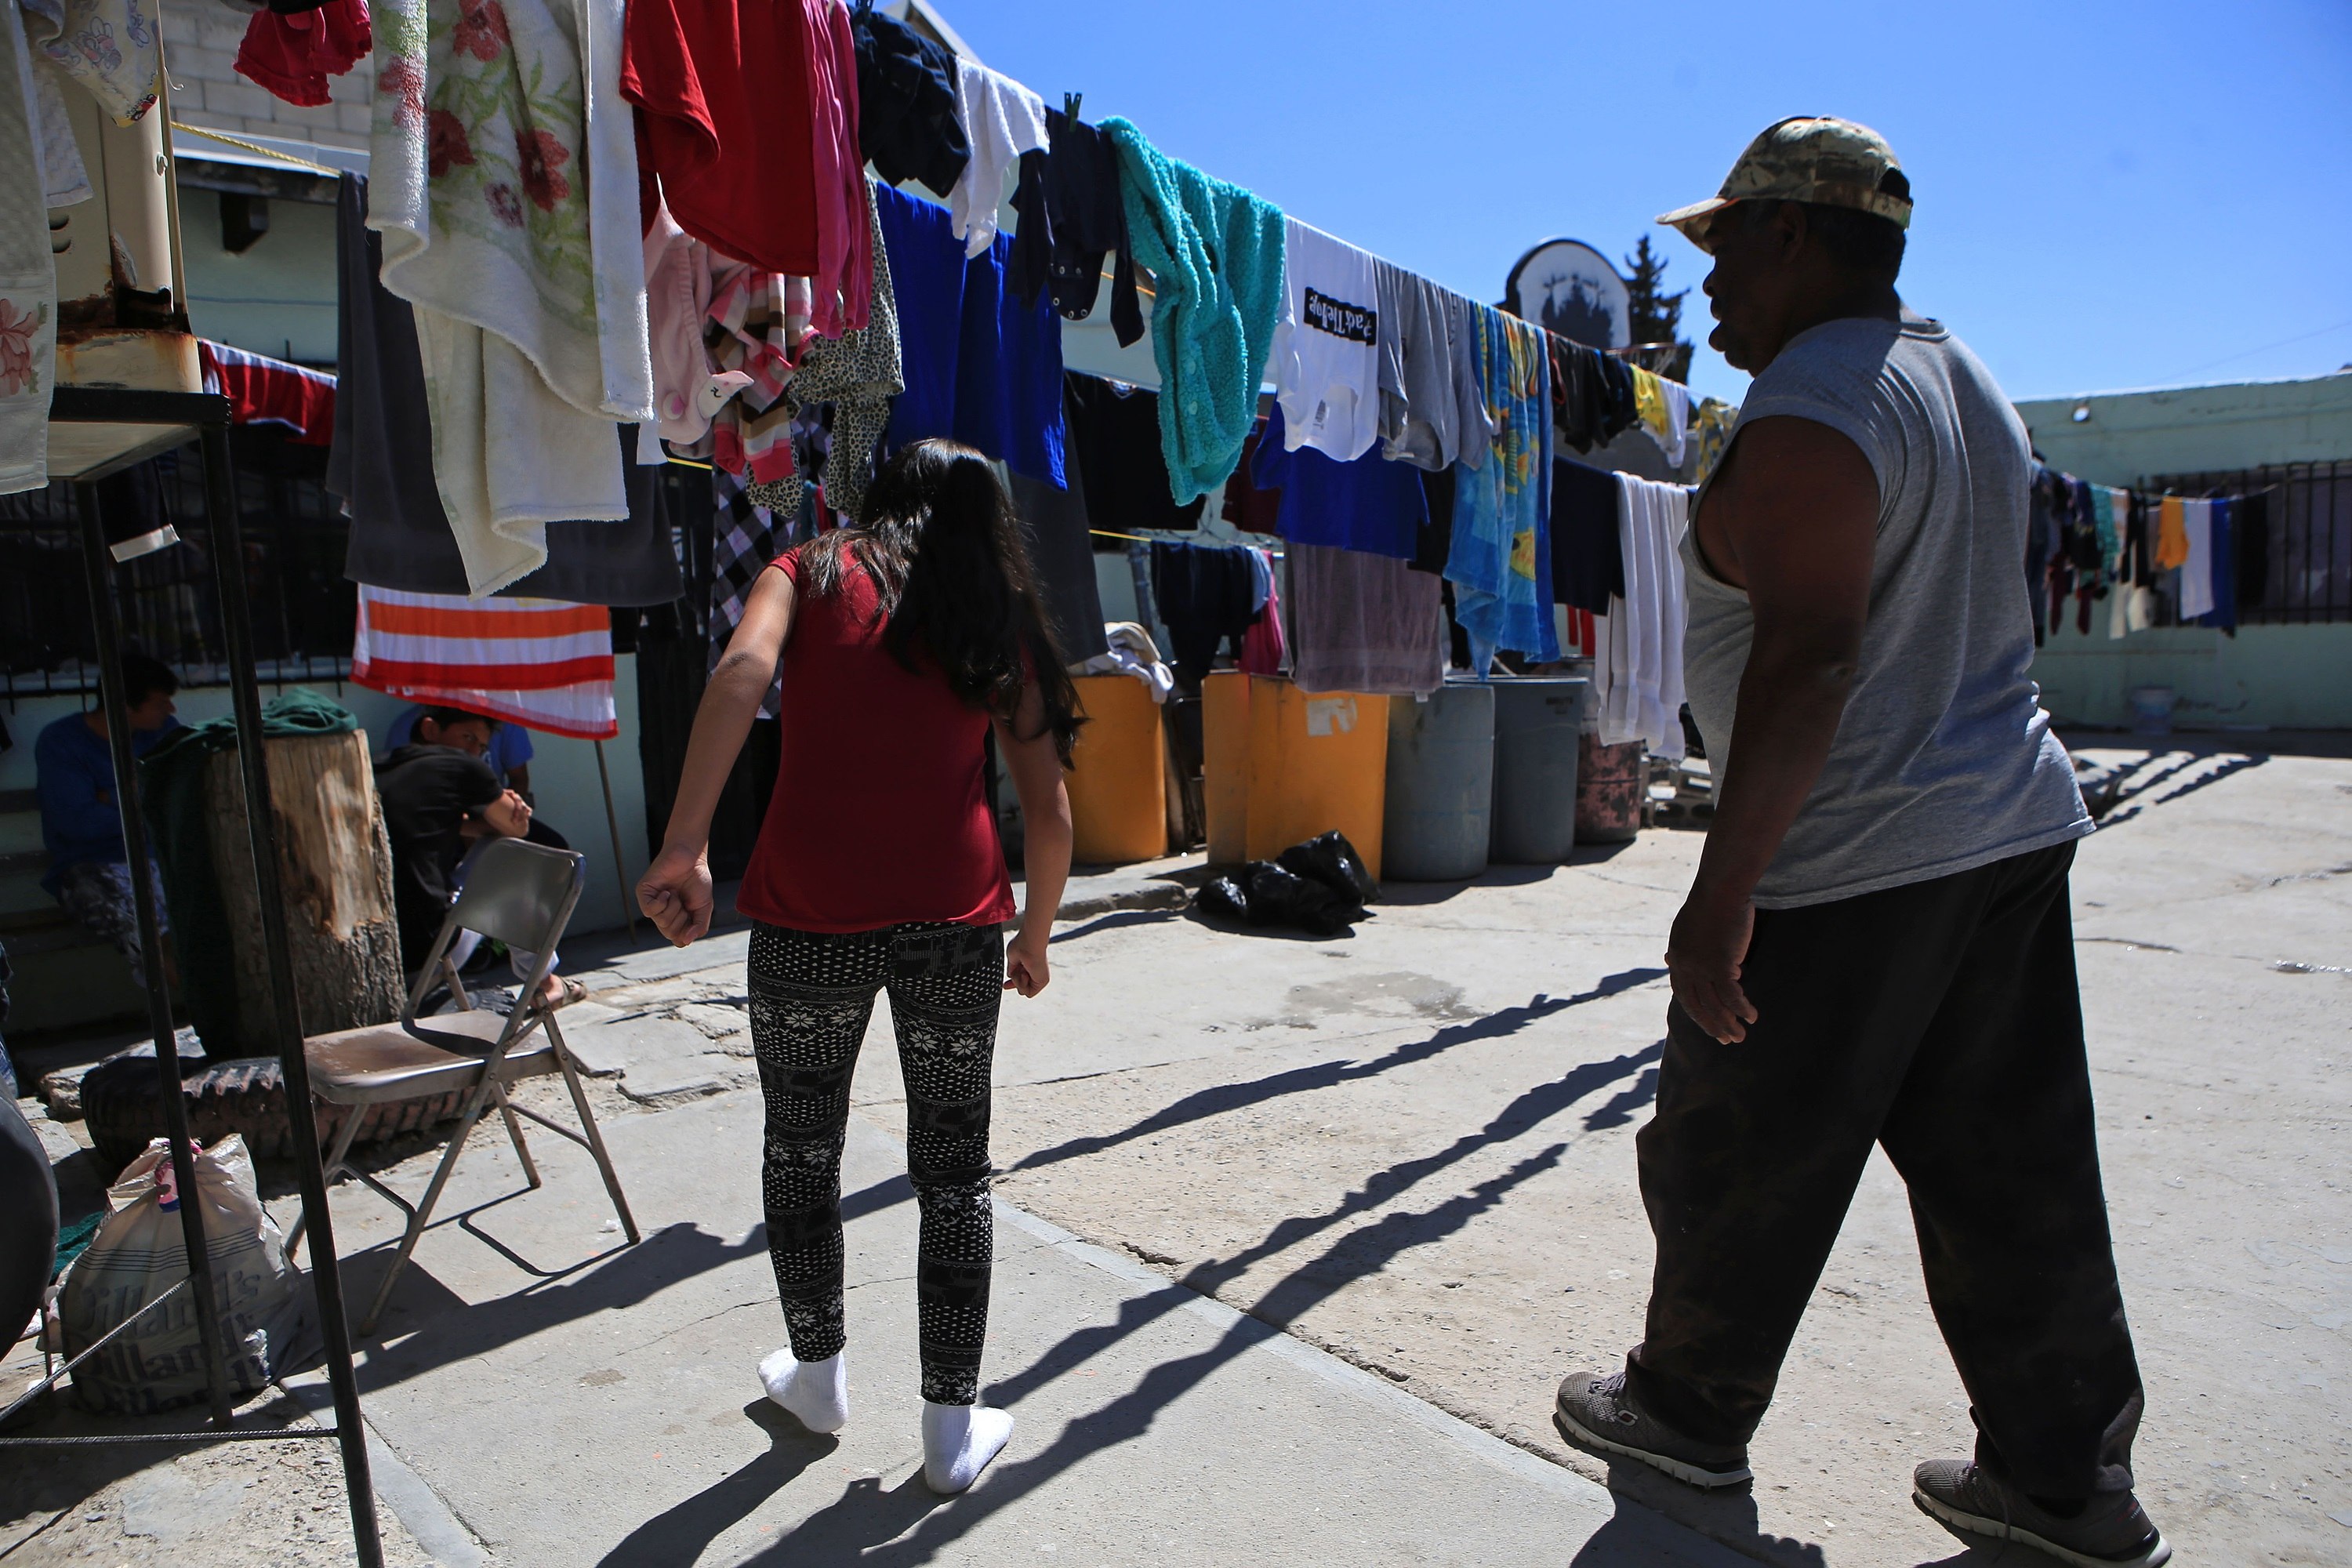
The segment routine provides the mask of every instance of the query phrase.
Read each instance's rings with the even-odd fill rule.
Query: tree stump
[[[363,732],[271,739],[265,742],[280,867],[279,900],[285,917],[302,1035],[308,1036],[394,1021],[404,998],[399,937],[394,911],[392,858]],[[209,759],[205,781],[212,851],[234,949],[237,1002],[236,1054],[278,1055],[278,1048],[242,795],[238,753],[231,748]]]

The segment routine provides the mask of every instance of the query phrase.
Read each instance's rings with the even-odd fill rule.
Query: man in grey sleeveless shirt
[[[2092,827],[2029,670],[2034,645],[2019,572],[2027,525],[2029,451],[2022,425],[1983,364],[1942,325],[1907,312],[1895,289],[1911,207],[1909,182],[1883,139],[1851,121],[1806,117],[1771,126],[1747,150],[1717,198],[1664,216],[1716,259],[1705,287],[1719,323],[1709,341],[1754,379],[1727,455],[1698,497],[1683,550],[1688,583],[1686,688],[1718,782],[1717,810],[1695,883],[1669,940],[1674,996],[1655,1118],[1638,1138],[1641,1183],[1658,1249],[1644,1336],[1619,1374],[1567,1378],[1555,1414],[1564,1435],[1707,1488],[1748,1481],[1747,1448],[1874,1143],[1882,1146],[1909,1187],[1930,1296],[1978,1422],[1976,1458],[1919,1464],[1914,1500],[1956,1531],[2028,1542],[2072,1563],[2155,1565],[2170,1551],[2135,1499],[2129,1459],[2143,1398],[2106,1226],[2072,943],[2067,879],[2076,840]]]

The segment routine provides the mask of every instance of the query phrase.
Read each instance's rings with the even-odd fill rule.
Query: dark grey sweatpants
[[[1714,1444],[1745,1444],[1758,1425],[1874,1143],[1882,1146],[1908,1185],[1931,1303],[1973,1405],[1979,1461],[2035,1496],[2062,1499],[2130,1488],[2129,1453],[2142,1409],[2142,1389],[2116,1273],[2100,1175],[2068,908],[2071,843],[1940,879],[1797,910],[1759,911],[1741,982],[1760,1016],[1741,1044],[1718,1044],[1673,1006],[1654,1120],[1638,1136],[1640,1180],[1658,1248],[1644,1340],[1629,1356],[1629,1387],[1646,1408],[1689,1436]]]

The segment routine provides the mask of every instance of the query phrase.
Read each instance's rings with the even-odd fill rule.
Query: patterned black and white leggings
[[[844,1248],[839,1178],[853,1071],[878,990],[888,990],[907,1097],[908,1168],[921,1214],[917,1284],[923,1398],[941,1405],[974,1405],[986,1326],[992,1243],[988,1145],[992,1056],[1003,973],[1003,938],[996,928],[929,924],[844,934],[811,933],[761,923],[753,927],[748,965],[752,1036],[766,1104],[763,1196],[770,1249],[793,1354],[803,1362],[824,1360],[844,1347]]]

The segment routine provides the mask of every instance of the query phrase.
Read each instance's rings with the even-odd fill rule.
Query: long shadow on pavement
[[[361,1373],[363,1392],[373,1392],[579,1318],[636,1305],[675,1284],[767,1251],[764,1223],[755,1225],[740,1241],[730,1244],[686,1221],[648,1235],[636,1247],[615,1247],[502,1297],[478,1303],[467,1303],[441,1287],[424,1265],[412,1261],[386,1311],[393,1334],[409,1324],[430,1323],[430,1329],[386,1348],[383,1332]],[[843,1195],[841,1209],[845,1225],[913,1199],[912,1184],[902,1173]],[[521,1194],[507,1194],[437,1218],[431,1229],[457,1224],[528,1269],[531,1266],[469,1224],[475,1215]],[[379,1278],[367,1266],[388,1262],[397,1238],[343,1258],[347,1277],[372,1287]]]
[[[764,1229],[756,1226],[741,1241],[730,1243],[685,1221],[648,1234],[637,1247],[613,1250],[574,1269],[488,1301],[467,1303],[438,1285],[425,1268],[413,1265],[404,1275],[361,1372],[362,1394],[397,1384],[438,1368],[488,1352],[551,1328],[602,1312],[629,1309],[677,1283],[766,1251]],[[369,1263],[390,1263],[391,1241],[342,1260],[354,1300],[381,1279]],[[436,1226],[461,1223],[475,1211],[467,1210],[436,1221]],[[408,1329],[418,1330],[395,1344],[381,1342]]]
[[[1163,1409],[1244,1352],[1275,1338],[1280,1331],[1253,1315],[1237,1317],[1212,1346],[1190,1355],[1156,1363],[1131,1391],[1067,1423],[1044,1450],[1026,1458],[999,1462],[971,1494],[928,1516],[908,1535],[908,1511],[895,1493],[845,1493],[841,1500],[742,1561],[768,1568],[848,1559],[885,1564],[924,1563],[992,1514],[1023,1499],[1079,1460],[1145,1436]],[[1338,1268],[1300,1269],[1276,1287],[1279,1310],[1292,1318],[1356,1279],[1375,1271],[1398,1251],[1454,1232],[1500,1203],[1510,1190],[1556,1165],[1568,1145],[1559,1142],[1423,1215],[1391,1216],[1365,1235],[1383,1233],[1378,1245],[1347,1248],[1354,1255]],[[1195,1299],[1193,1290],[1173,1284],[1120,1303],[1117,1322],[1077,1330],[1015,1376],[989,1385],[990,1402],[1008,1406]]]
[[[2159,757],[2158,753],[2124,768],[2108,782],[2105,805],[2093,811],[2102,830],[2126,822],[2157,805],[2169,804],[2238,773],[2265,764],[2270,757],[2258,753],[2224,756],[2218,764],[2160,796],[2153,795],[2156,788],[2212,759],[2211,753],[2190,753],[2142,777],[2138,771]]]
[[[761,1563],[827,1561],[827,1548],[867,1549],[896,1541],[877,1561],[919,1563],[1086,1455],[1143,1436],[1160,1410],[1253,1345],[1265,1342],[1317,1304],[1402,1253],[1454,1234],[1523,1183],[1556,1166],[1569,1144],[1560,1142],[1424,1213],[1391,1215],[1341,1239],[1282,1279],[1208,1350],[1154,1366],[1133,1391],[1069,1424],[1041,1454],[997,1467],[981,1491],[945,1512],[918,1478],[891,1491],[864,1481],[750,1560]],[[372,1354],[362,1378],[367,1390],[379,1389],[589,1314],[638,1304],[668,1287],[765,1249],[760,1226],[734,1244],[682,1223],[598,1264],[476,1306],[448,1298],[421,1304],[404,1289],[394,1310],[433,1329]],[[1256,1264],[1404,1193],[1480,1150],[1509,1140],[1658,1058],[1663,1045],[1587,1065],[1517,1096],[1482,1128],[1435,1154],[1380,1172],[1327,1213],[1286,1221],[1259,1244],[1120,1306],[1117,1322],[1076,1331],[1013,1377],[991,1384],[992,1400],[1012,1405],[1205,1292],[1211,1294]],[[679,1542],[709,1542],[759,1507],[828,1449],[797,1433],[737,1472],[640,1527],[603,1561],[605,1568],[693,1560]],[[1419,1060],[1469,1039],[1503,1037],[1559,1009],[1647,984],[1662,972],[1634,969],[1610,976],[1577,997],[1547,998],[1444,1030],[1368,1064],[1332,1064],[1336,1083]],[[870,1215],[912,1198],[901,1174],[844,1196],[845,1220]],[[1114,1142],[1255,1101],[1249,1097],[1207,1108],[1197,1095]],[[1614,1125],[1643,1087],[1639,1082],[1589,1116],[1587,1125]],[[1261,1082],[1259,1100],[1313,1087],[1286,1073]],[[1055,1158],[1092,1151],[1066,1145]]]
[[[812,1435],[763,1397],[744,1406],[745,1416],[769,1433],[772,1447],[715,1485],[641,1524],[599,1561],[598,1568],[669,1568],[696,1562],[715,1539],[840,1446],[837,1436]]]
[[[1373,1077],[1428,1059],[1455,1047],[1475,1041],[1503,1038],[1566,1008],[1609,997],[1665,977],[1664,969],[1635,968],[1604,977],[1591,990],[1560,999],[1538,994],[1528,1005],[1501,1009],[1470,1022],[1441,1027],[1425,1039],[1404,1044],[1380,1057],[1360,1061],[1333,1061],[1291,1069],[1244,1083],[1215,1086],[1189,1095],[1118,1132],[1076,1139],[1033,1153],[1006,1169],[1011,1172],[1031,1170],[1104,1152],[1133,1141],[1245,1107]]]
[[[1175,909],[1112,911],[1094,918],[1068,930],[1055,933],[1049,939],[1049,944],[1060,944],[1077,940],[1099,931],[1136,926],[1161,924],[1182,919],[1182,911]]]
[[[1575,1104],[1578,1100],[1662,1058],[1664,1040],[1635,1052],[1580,1066],[1559,1079],[1523,1091],[1475,1132],[1466,1134],[1434,1154],[1394,1164],[1376,1173],[1321,1215],[1290,1217],[1276,1226],[1261,1242],[1230,1258],[1196,1266],[1182,1277],[1183,1282],[1210,1296],[1260,1261],[1276,1255],[1356,1215],[1377,1208],[1483,1149],[1508,1142]],[[1407,1234],[1419,1216],[1391,1215],[1376,1225],[1345,1237],[1322,1257],[1303,1266],[1291,1279],[1323,1267],[1340,1253],[1381,1248],[1380,1262],[1445,1233],[1444,1229],[1423,1237]],[[1275,1305],[1284,1293],[1286,1279],[1249,1310],[1285,1329],[1297,1315],[1282,1313]]]
[[[1501,1204],[1512,1190],[1557,1166],[1570,1144],[1561,1141],[1425,1212],[1392,1214],[1346,1236],[1281,1279],[1204,1351],[1155,1364],[1130,1392],[1067,1423],[1043,1451],[1023,1459],[999,1462],[974,1494],[927,1517],[902,1541],[909,1519],[903,1503],[886,1506],[897,1494],[853,1492],[744,1561],[774,1568],[857,1552],[861,1561],[893,1563],[925,1563],[990,1515],[1026,1496],[1082,1458],[1144,1436],[1163,1409],[1251,1347],[1266,1342],[1320,1302],[1379,1270],[1402,1252],[1441,1240]],[[1076,1330],[1009,1378],[992,1381],[986,1394],[992,1404],[1011,1406],[1194,1300],[1236,1279],[1256,1263],[1392,1198],[1479,1150],[1508,1140],[1659,1058],[1664,1041],[1605,1062],[1591,1063],[1517,1097],[1482,1128],[1434,1155],[1387,1168],[1323,1215],[1284,1221],[1257,1244],[1226,1259],[1197,1266],[1182,1281],[1120,1302],[1115,1321]]]

